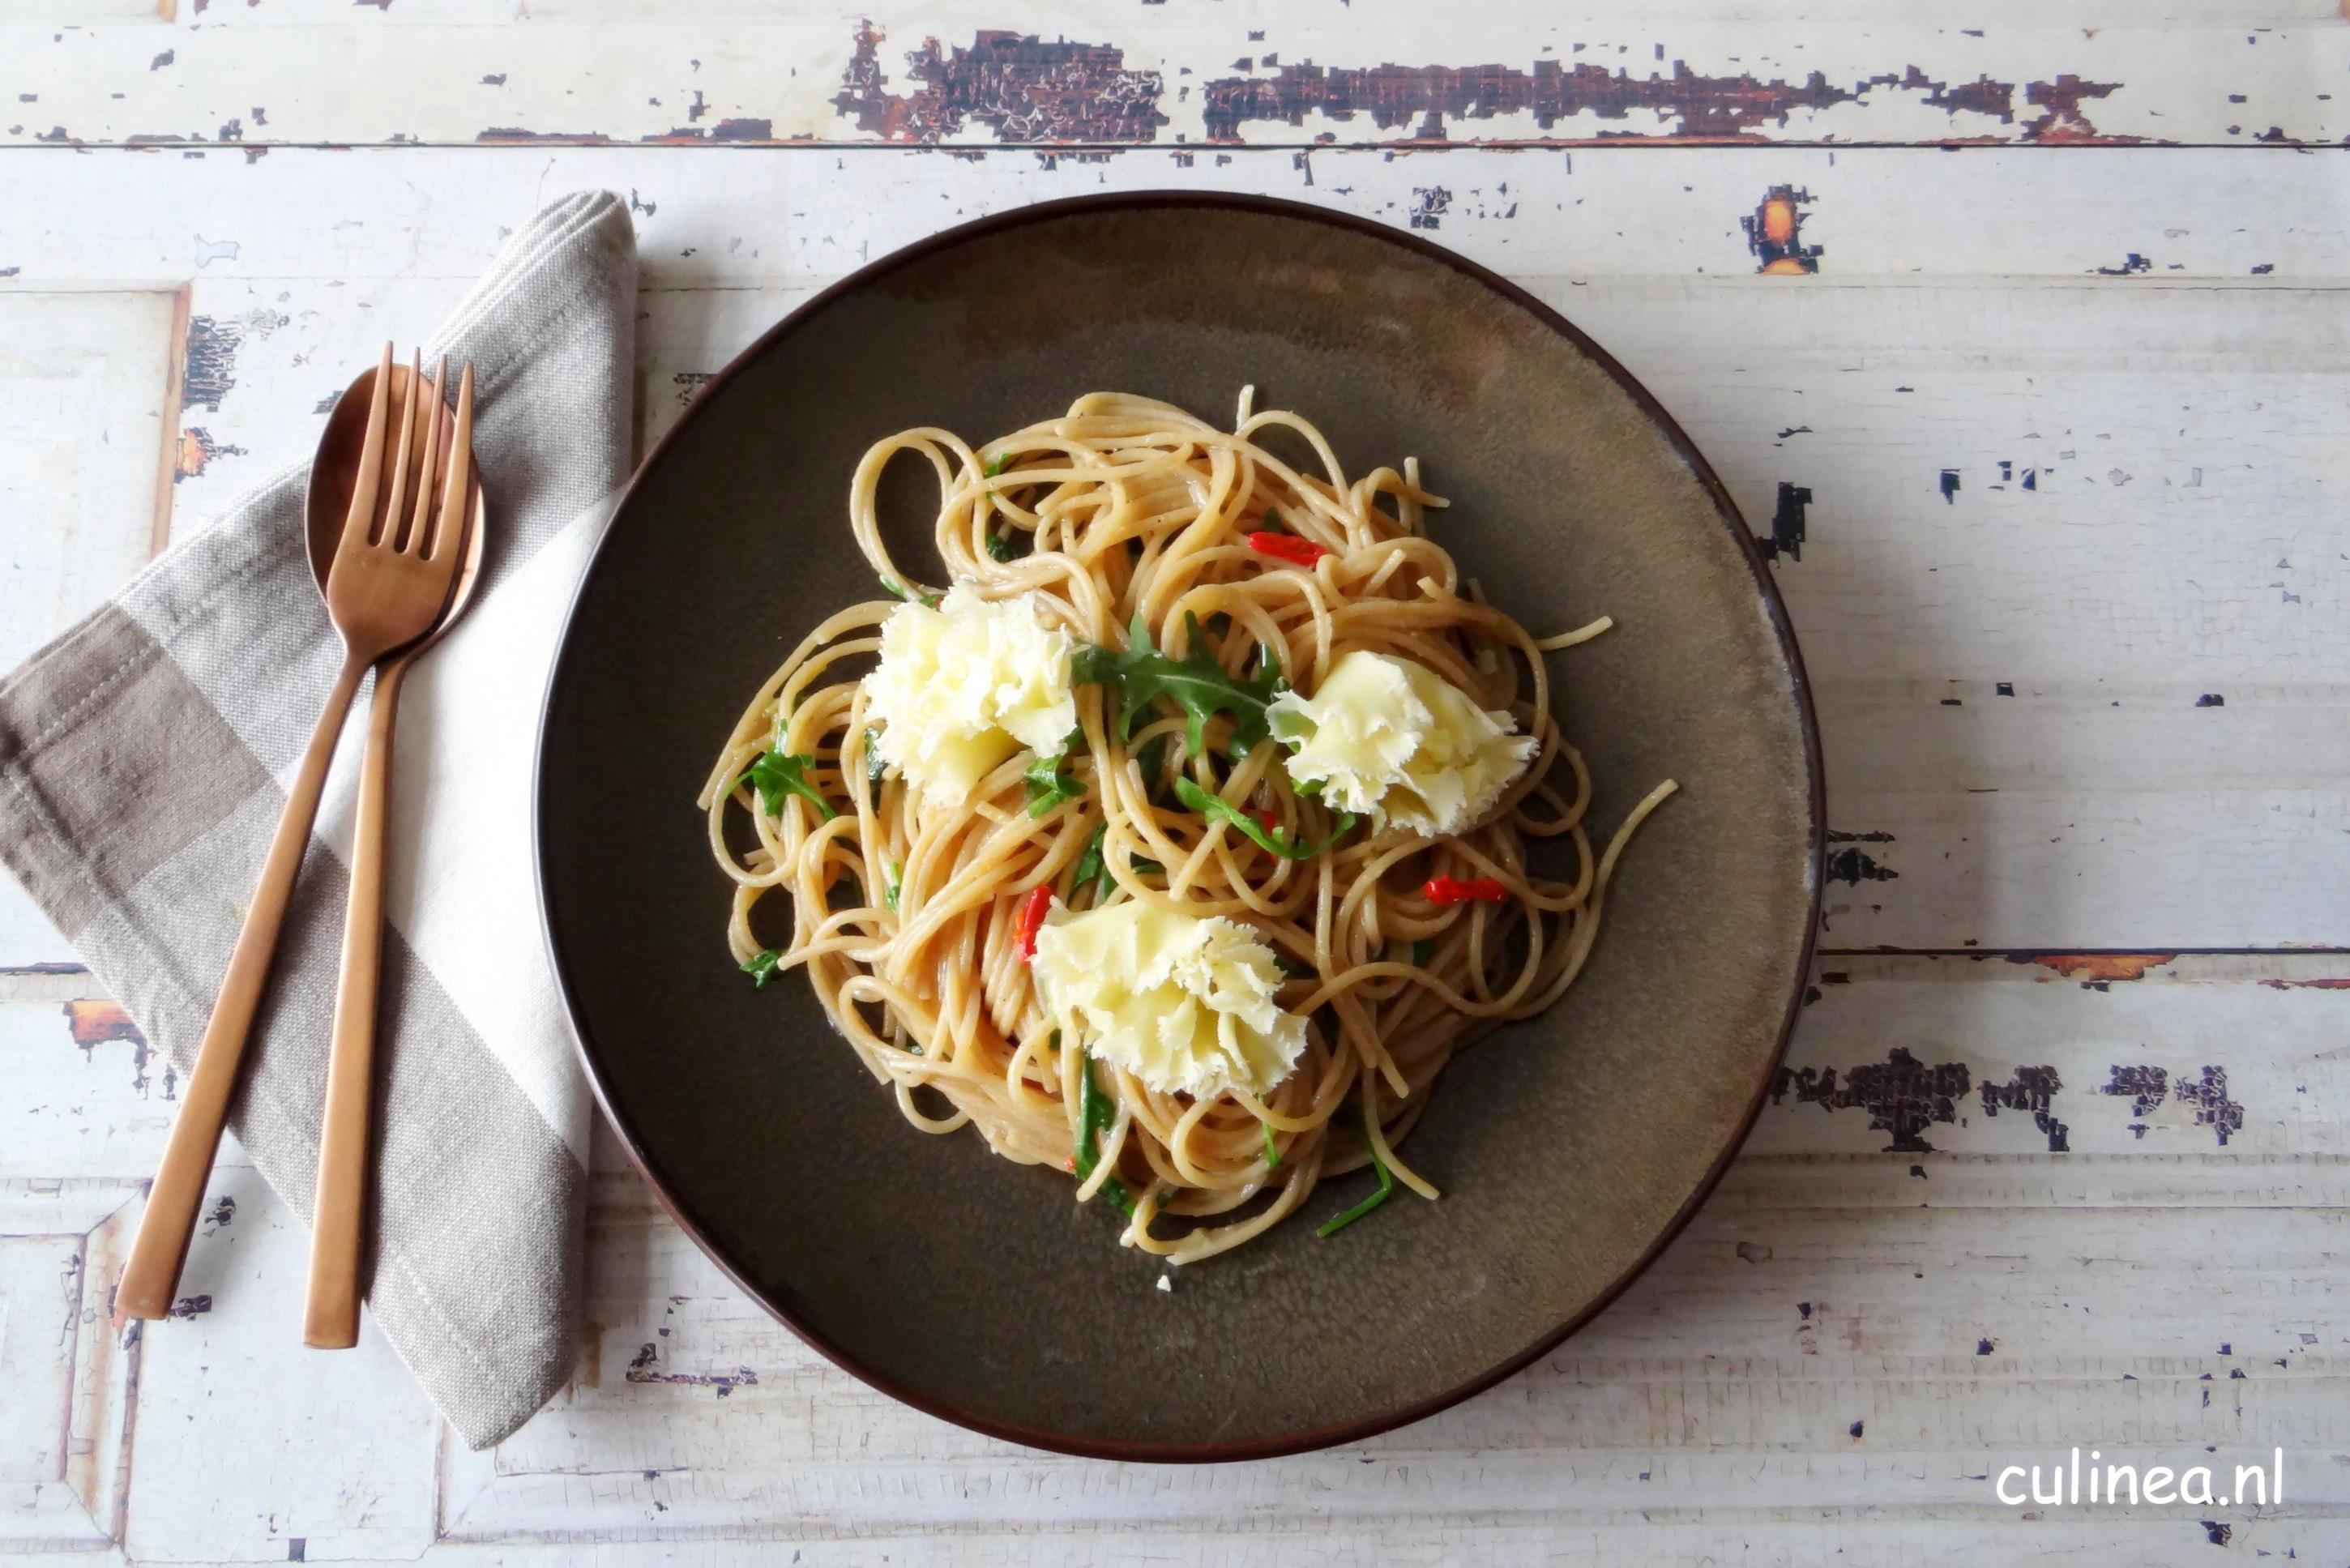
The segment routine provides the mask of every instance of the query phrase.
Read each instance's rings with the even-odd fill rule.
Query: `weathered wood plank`
[[[119,1332],[108,1318],[111,1291],[127,1252],[141,1195],[131,1183],[0,1179],[0,1552],[88,1552],[120,1541],[124,1532],[135,1391],[139,1376],[139,1335]]]
[[[234,8],[190,15],[167,36],[137,22],[67,27],[16,21],[0,32],[0,90],[16,96],[23,117],[0,143],[467,144],[496,141],[1014,145],[1520,143],[1580,144],[1621,138],[1799,142],[2336,142],[2350,128],[2335,87],[2350,38],[2305,5],[2195,5],[2178,21],[2098,5],[2083,24],[2010,6],[1971,26],[1878,11],[1809,19],[1775,5],[1737,20],[1693,11],[1653,16],[1626,4],[1571,22],[1530,5],[1435,9],[1401,0],[1374,0],[1305,18],[1278,5],[1149,5],[1111,16],[1067,0],[1008,8],[952,0],[860,13],[831,5],[723,6],[681,20],[639,4],[574,0],[575,26],[531,7],[528,31],[484,26],[447,6],[270,8],[224,26]]]
[[[158,509],[169,514],[169,441],[180,410],[166,404],[177,298],[166,290],[64,291],[0,290],[0,540],[5,540],[5,562],[0,562],[0,670],[11,667],[98,604],[152,554]]]
[[[125,1545],[134,1562],[320,1561],[347,1556],[417,1557],[432,1540],[434,1459],[441,1428],[429,1402],[369,1322],[354,1349],[329,1355],[301,1349],[302,1288],[308,1242],[307,1220],[280,1205],[249,1165],[216,1168],[173,1319],[142,1325],[140,1406],[167,1418],[141,1421],[137,1438],[137,1476]]]
[[[1971,275],[2099,278],[2123,289],[2176,278],[2321,282],[2338,279],[2350,234],[2350,199],[2335,155],[2240,157],[2221,151],[2116,150],[2077,159],[2031,150],[1718,148],[1430,152],[1130,150],[1087,158],[1006,150],[875,157],[798,148],[702,161],[674,148],[280,151],[171,150],[26,157],[7,165],[19,204],[0,238],[0,289],[47,282],[151,287],[156,279],[341,280],[478,276],[508,228],[553,192],[596,184],[630,194],[650,284],[665,287],[813,287],[948,225],[1056,196],[1166,188],[1269,193],[1414,229],[1501,272],[1569,279],[1752,275],[1766,265],[1750,231],[1775,190],[1786,188],[1797,230],[1783,250],[1816,265],[1823,279],[1912,280]]]

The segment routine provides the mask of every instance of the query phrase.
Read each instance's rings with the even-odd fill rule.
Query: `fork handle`
[[[238,1069],[310,835],[331,757],[367,660],[348,655],[297,769],[194,1061],[117,1293],[117,1312],[130,1318],[160,1319],[169,1314],[236,1081]]]
[[[359,784],[356,825],[324,1110],[304,1323],[304,1345],[319,1348],[349,1348],[357,1343],[359,1314],[359,1272],[364,1224],[374,1051],[380,975],[384,855],[397,700],[410,658],[400,655],[379,669]]]

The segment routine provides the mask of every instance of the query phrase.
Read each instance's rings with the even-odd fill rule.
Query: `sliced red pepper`
[[[1036,951],[1037,939],[1052,902],[1052,891],[1049,885],[1040,885],[1030,892],[1020,908],[1014,929],[1015,950],[1021,963],[1032,962]]]
[[[1276,831],[1278,825],[1275,814],[1270,807],[1257,807],[1253,809],[1252,814],[1259,824],[1268,834]]]
[[[1332,553],[1327,547],[1295,535],[1269,531],[1256,531],[1247,535],[1247,543],[1252,550],[1284,560],[1309,569],[1322,557]]]
[[[1506,902],[1510,895],[1501,882],[1492,877],[1460,878],[1449,876],[1438,876],[1428,880],[1423,887],[1423,897],[1438,906],[1451,906],[1471,900],[1493,903]]]

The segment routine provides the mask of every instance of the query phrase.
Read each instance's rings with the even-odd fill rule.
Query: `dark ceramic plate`
[[[600,1100],[657,1193],[728,1274],[826,1355],[882,1390],[950,1420],[1036,1447],[1141,1459],[1271,1456],[1362,1437],[1430,1413],[1518,1369],[1599,1311],[1667,1241],[1718,1179],[1760,1106],[1793,1023],[1814,919],[1823,827],[1817,741],[1793,638],[1751,536],[1689,440],[1614,360],[1530,296],[1436,247],[1365,223],[1274,201],[1166,195],[1056,202],[953,230],[871,265],[792,314],[718,377],[642,464],[578,595],[546,703],[536,824],[545,922],[561,987]],[[916,1134],[831,1031],[801,978],[754,991],[724,950],[728,884],[709,863],[696,790],[746,698],[814,623],[875,589],[845,520],[850,472],[871,441],[910,425],[944,425],[976,441],[1053,414],[1087,390],[1133,390],[1227,419],[1243,383],[1318,422],[1352,472],[1417,453],[1430,485],[1453,500],[1436,532],[1503,607],[1538,629],[1613,614],[1615,632],[1554,659],[1563,718],[1595,773],[1599,835],[1666,775],[1683,788],[1630,845],[1593,961],[1560,1007],[1480,1044],[1447,1069],[1408,1147],[1443,1200],[1399,1199],[1328,1241],[1312,1226],[1368,1189],[1361,1173],[1316,1194],[1306,1218],[1155,1290],[1160,1266],[1115,1244],[1112,1217],[1072,1205],[1065,1176],[993,1158],[977,1137]],[[903,463],[908,540],[926,539],[931,497]]]

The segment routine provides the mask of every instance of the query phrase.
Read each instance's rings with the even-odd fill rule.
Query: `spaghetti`
[[[756,692],[723,750],[702,793],[712,851],[735,885],[728,937],[736,961],[757,978],[804,968],[827,1012],[910,1123],[929,1133],[974,1127],[998,1155],[1073,1172],[1081,1201],[1106,1195],[1125,1211],[1123,1242],[1182,1264],[1238,1246],[1305,1205],[1324,1179],[1373,1165],[1378,1190],[1322,1228],[1343,1225],[1400,1185],[1432,1199],[1438,1189],[1396,1156],[1451,1054],[1497,1024],[1542,1012],[1573,983],[1592,948],[1608,881],[1631,832],[1676,786],[1668,781],[1638,804],[1596,854],[1584,826],[1591,779],[1553,716],[1543,654],[1607,630],[1607,621],[1541,640],[1487,602],[1426,526],[1442,500],[1421,487],[1416,459],[1349,480],[1322,433],[1295,413],[1253,410],[1244,391],[1233,431],[1141,397],[1089,394],[1057,417],[974,449],[945,430],[911,429],[870,448],[851,484],[851,530],[891,596],[845,609],[819,625]],[[992,767],[958,804],[930,798],[887,761],[863,674],[902,600],[937,601],[889,557],[875,512],[880,472],[903,452],[929,462],[941,487],[934,543],[951,582],[993,604],[1016,600],[1107,665],[1146,645],[1234,689],[1316,688],[1341,657],[1364,650],[1421,665],[1534,741],[1531,756],[1477,819],[1440,836],[1356,820],[1286,772],[1282,741],[1246,729],[1236,712],[1159,694],[1122,714],[1115,680],[1078,679],[1076,737],[1058,759],[1022,753]],[[1056,1030],[1027,963],[1048,909],[1085,910],[1128,898],[1239,923],[1277,955],[1281,1009],[1306,1020],[1303,1053],[1268,1092],[1164,1093]],[[1527,839],[1571,842],[1577,874],[1560,882],[1528,868]],[[788,944],[765,946],[754,921],[771,895],[792,907]],[[1314,454],[1294,468],[1256,439],[1276,429]]]

